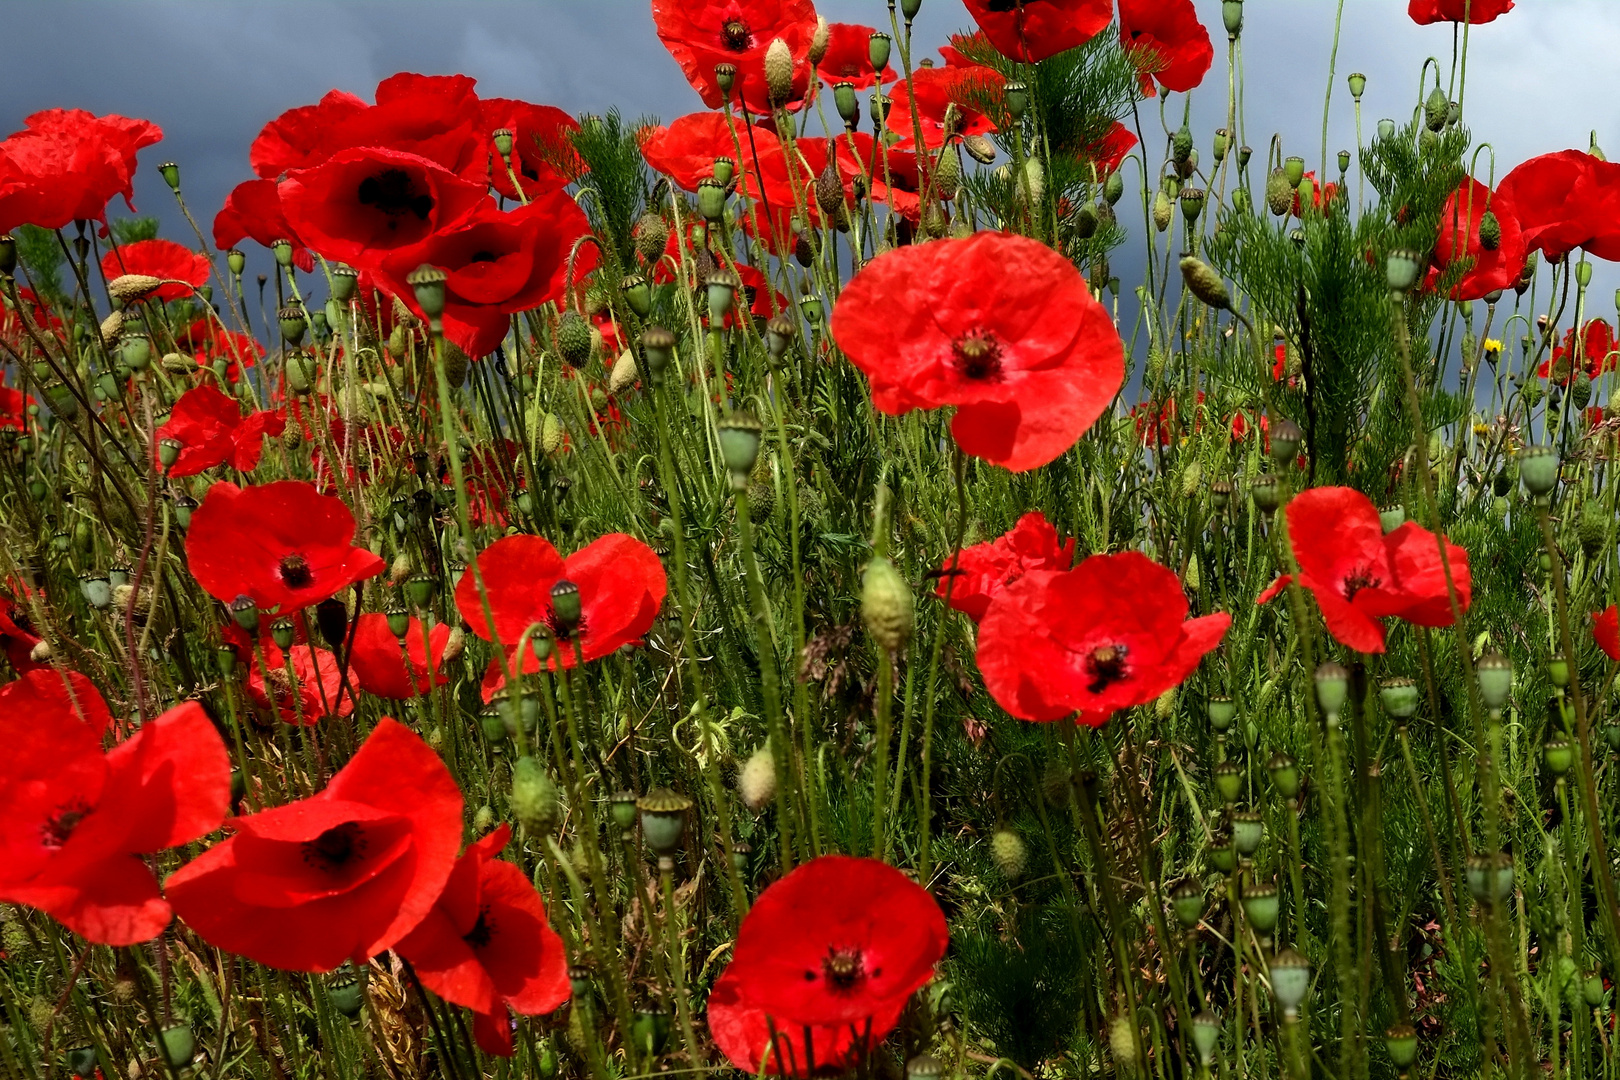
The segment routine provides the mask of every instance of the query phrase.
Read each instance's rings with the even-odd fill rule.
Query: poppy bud
[[[1136,1026],[1130,1018],[1122,1015],[1117,1017],[1111,1022],[1109,1036],[1110,1048],[1114,1058],[1122,1073],[1128,1074],[1134,1071],[1137,1060],[1136,1040],[1139,1034]]]
[[[148,274],[125,274],[113,279],[107,286],[109,295],[116,301],[127,303],[143,298],[158,289],[163,283],[163,279]]]
[[[1230,37],[1237,37],[1241,32],[1243,21],[1243,0],[1222,0],[1222,12],[1223,24]]]
[[[887,558],[877,557],[867,564],[863,577],[862,614],[867,631],[891,656],[903,649],[911,636],[914,624],[914,599],[906,582]]]
[[[1559,455],[1554,447],[1547,445],[1525,446],[1518,455],[1520,479],[1531,495],[1539,499],[1548,495],[1557,482],[1560,464]]]
[[[1587,371],[1583,370],[1576,374],[1571,387],[1571,399],[1576,408],[1585,408],[1590,400],[1592,391],[1591,386],[1591,377]]]
[[[1405,292],[1416,286],[1422,266],[1421,257],[1415,252],[1403,249],[1390,251],[1386,259],[1386,278],[1389,288],[1396,292]]]
[[[887,65],[890,57],[892,40],[888,35],[881,32],[873,32],[869,39],[869,46],[868,57],[874,71],[881,73]]]
[[[1201,301],[1218,310],[1229,310],[1231,305],[1230,295],[1220,275],[1210,266],[1195,256],[1189,255],[1180,259],[1180,267],[1186,287]]]
[[[1292,1021],[1298,1014],[1298,1007],[1304,999],[1309,989],[1311,968],[1308,960],[1290,947],[1273,956],[1270,964],[1272,991],[1278,1003],[1283,1006],[1285,1017]]]
[[[1217,763],[1212,770],[1212,777],[1215,787],[1223,802],[1230,804],[1234,802],[1242,792],[1243,771],[1237,763],[1228,759]]]
[[[1267,178],[1266,191],[1267,204],[1273,216],[1284,216],[1291,211],[1295,193],[1294,187],[1289,183],[1285,171],[1279,168],[1273,170]]]
[[[592,327],[585,317],[574,311],[567,311],[560,317],[556,332],[556,343],[560,356],[570,367],[581,369],[589,362],[594,342],[591,335]]]
[[[15,238],[11,233],[0,235],[0,275],[9,276],[13,274],[17,261]]]
[[[1171,225],[1173,205],[1171,200],[1165,192],[1161,190],[1156,194],[1152,212],[1153,221],[1157,231],[1163,232]]]
[[[1291,756],[1281,751],[1273,756],[1268,764],[1268,771],[1273,785],[1281,796],[1288,799],[1296,798],[1300,789],[1300,777],[1297,761]]]
[[[1366,78],[1364,74],[1357,72],[1349,75],[1347,79],[1348,87],[1353,99],[1359,102],[1365,90]]]
[[[1006,880],[1013,880],[1022,875],[1027,865],[1027,847],[1017,833],[1002,827],[992,834],[990,844],[992,860],[998,871]]]
[[[1497,251],[1501,241],[1501,224],[1495,212],[1487,209],[1482,216],[1479,228],[1480,246],[1487,251]]]
[[[1004,99],[1009,116],[1015,121],[1019,121],[1027,108],[1029,98],[1027,85],[1019,81],[1010,81],[1004,85]]]
[[[638,252],[644,260],[650,263],[655,261],[663,255],[669,238],[668,228],[664,221],[658,214],[649,212],[642,215],[637,221],[632,229],[632,236]]]
[[[514,816],[527,834],[536,837],[548,835],[556,826],[560,818],[560,807],[556,785],[543,766],[533,756],[522,756],[513,764],[509,802]]]
[[[543,452],[549,455],[556,453],[562,448],[566,434],[566,428],[563,421],[556,413],[547,412],[541,423],[541,434],[540,441]]]
[[[554,617],[564,633],[571,633],[578,625],[582,615],[582,605],[578,585],[566,579],[559,579],[549,591]]]
[[[729,96],[734,85],[737,69],[733,64],[723,62],[715,64],[714,71],[717,85],[723,95]]]
[[[446,282],[449,276],[445,271],[429,264],[424,263],[405,277],[407,284],[411,286],[416,300],[424,315],[432,322],[439,319],[444,310],[446,301]]]
[[[1482,703],[1493,713],[1499,713],[1506,703],[1512,688],[1513,668],[1511,661],[1500,653],[1490,652],[1480,657],[1475,666],[1476,679]]]
[[[760,812],[774,799],[777,788],[777,780],[774,754],[768,745],[755,751],[744,764],[738,775],[738,791],[745,805],[756,814]]]
[[[1446,124],[1449,105],[1447,96],[1441,87],[1437,84],[1431,91],[1425,100],[1423,106],[1425,123],[1429,130],[1437,132],[1444,128]]]
[[[640,811],[643,838],[654,853],[662,857],[670,856],[679,845],[684,828],[686,814],[692,805],[691,800],[665,787],[657,787],[636,801]]]
[[[1385,118],[1379,120],[1376,126],[1377,134],[1380,139],[1387,140],[1395,136],[1396,130],[1396,124],[1393,119]]]

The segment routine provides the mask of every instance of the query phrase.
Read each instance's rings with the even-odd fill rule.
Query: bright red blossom
[[[1155,80],[1167,90],[1187,92],[1199,85],[1212,64],[1214,52],[1208,31],[1199,20],[1191,0],[1118,0],[1122,44],[1138,66],[1140,83],[1145,96],[1153,96]]]
[[[385,716],[348,764],[315,796],[234,820],[235,835],[209,849],[168,878],[167,892],[177,914],[211,945],[273,967],[306,971],[328,971],[348,959],[360,963],[397,943],[428,915],[449,880],[461,838],[463,799],[442,759],[406,727]]]
[[[991,602],[1004,587],[1033,570],[1066,570],[1073,564],[1076,541],[1072,538],[1060,544],[1056,530],[1038,510],[1022,516],[1011,531],[993,540],[967,547],[945,563],[936,590],[938,596],[945,598],[947,582],[954,579],[950,587],[950,607],[966,614],[976,622],[982,620]]]
[[[294,644],[284,651],[272,643],[263,646],[266,665],[261,665],[256,652],[250,659],[251,666],[246,687],[250,699],[258,709],[270,712],[284,723],[313,726],[326,716],[349,716],[354,708],[353,694],[344,692],[342,671],[335,654],[308,644]]]
[[[914,95],[917,107],[917,125],[921,128],[925,146],[932,150],[940,148],[946,141],[972,135],[984,135],[997,130],[995,124],[981,111],[989,99],[999,95],[1006,80],[993,69],[978,65],[938,68],[920,68],[913,72],[910,83],[903,81],[896,84],[890,93],[893,101],[887,120],[887,128],[899,136],[893,147],[904,150],[915,149],[915,132],[911,104]],[[951,120],[948,131],[946,125],[948,112]]]
[[[425,637],[420,619],[410,617],[403,639],[397,638],[388,627],[388,616],[369,612],[358,617],[349,655],[352,676],[362,690],[380,697],[397,700],[410,699],[450,680],[441,667],[444,650],[450,636],[450,626],[442,622],[436,623]]]
[[[881,83],[887,84],[897,78],[897,72],[887,64],[881,74],[873,69],[870,58],[870,40],[875,28],[859,24],[836,22],[829,24],[828,45],[816,69],[821,79],[831,86],[848,81],[855,90],[867,90]]]
[[[472,844],[457,862],[441,895],[418,927],[397,944],[397,952],[411,962],[423,984],[445,999],[475,1011],[474,1037],[485,1052],[509,1057],[513,1050],[507,1009],[530,1016],[550,1012],[569,999],[570,985],[562,939],[549,927],[543,902],[520,868],[497,857],[510,838],[510,826],[504,823],[486,837]]]
[[[715,77],[716,64],[730,64],[737,70],[730,98],[753,113],[767,114],[771,111],[764,74],[764,56],[773,39],[782,38],[794,59],[793,101],[803,97],[809,86],[811,70],[807,57],[816,27],[816,15],[810,0],[653,0],[652,11],[657,33],[707,107],[719,108],[726,99]]]
[[[1419,25],[1447,21],[1460,23],[1465,21],[1477,25],[1491,22],[1514,7],[1514,0],[1409,0],[1408,9],[1409,17]]]
[[[988,691],[1012,716],[1037,721],[1060,720],[1078,711],[1082,723],[1100,724],[1116,711],[1149,702],[1183,681],[1223,636],[1231,621],[1225,612],[1187,620],[1189,605],[1176,574],[1136,552],[1088,557],[1071,571],[1034,570],[1004,587],[992,601],[980,625],[977,660]]]
[[[1067,451],[1108,407],[1123,381],[1123,346],[1107,313],[1069,260],[1036,241],[1008,234],[981,232],[971,237],[893,249],[867,264],[846,287],[831,316],[831,330],[837,343],[869,379],[875,407],[894,416],[915,409],[957,405],[951,432],[964,451],[1018,472],[1040,467]]]
[[[295,264],[306,273],[314,270],[313,255],[302,244],[282,213],[278,182],[273,179],[257,179],[238,184],[228,195],[213,224],[213,236],[217,249],[224,250],[234,248],[246,237],[267,248],[279,240],[287,240],[294,245],[293,257]]]
[[[170,921],[171,911],[141,856],[195,840],[218,827],[226,812],[231,770],[224,743],[198,703],[187,702],[142,725],[133,736],[103,753],[100,724],[86,724],[65,695],[62,675],[40,670],[0,690],[0,736],[8,750],[0,773],[0,900],[37,907],[94,943],[125,946],[157,936]],[[83,709],[106,714],[106,707],[89,683],[76,676],[72,682]]]
[[[1594,614],[1592,632],[1594,640],[1607,657],[1612,661],[1620,661],[1620,608],[1611,604],[1607,609]]]
[[[1386,647],[1381,618],[1394,616],[1424,627],[1452,626],[1453,619],[1446,576],[1434,534],[1410,520],[1385,536],[1376,507],[1365,495],[1348,487],[1323,487],[1306,490],[1288,502],[1287,512],[1289,538],[1300,569],[1300,584],[1314,594],[1330,635],[1347,647],[1363,653],[1382,653]],[[1472,595],[1467,551],[1447,541],[1447,557],[1460,608],[1466,612]],[[1270,601],[1291,581],[1286,574],[1261,593],[1260,602]]]
[[[195,475],[209,468],[227,463],[239,471],[250,472],[258,465],[265,435],[279,435],[285,429],[285,414],[274,410],[260,410],[243,417],[236,400],[221,391],[211,383],[203,383],[182,395],[171,410],[170,419],[155,431],[156,441],[174,440],[180,443],[179,457],[167,473],[174,478]]]
[[[1620,163],[1609,163],[1579,150],[1567,150],[1533,157],[1511,170],[1498,186],[1497,195],[1514,208],[1526,248],[1557,258],[1578,247],[1602,259],[1620,260]]]
[[[1526,259],[1526,247],[1515,210],[1509,201],[1473,178],[1466,178],[1457,191],[1450,196],[1442,213],[1438,238],[1432,259],[1434,270],[1442,275],[1458,262],[1467,259],[1470,265],[1448,295],[1455,300],[1481,299],[1492,292],[1500,292],[1512,287],[1523,269]],[[1487,212],[1494,216],[1500,228],[1500,236],[1494,248],[1487,249],[1480,238],[1481,225]]]
[[[994,47],[1010,60],[1034,63],[1087,42],[1108,26],[1113,16],[1112,0],[964,0],[969,12]]]
[[[207,282],[211,269],[208,258],[174,242],[164,239],[149,239],[132,242],[106,252],[101,259],[101,271],[109,281],[125,274],[149,275],[166,281],[148,296],[165,301],[191,296],[195,288]]]
[[[114,115],[99,117],[82,110],[52,109],[32,114],[25,119],[25,128],[0,141],[0,233],[8,233],[24,222],[48,229],[62,228],[75,220],[105,221],[105,209],[113,195],[122,195],[131,209],[137,152],[163,138],[161,129],[151,122]]]
[[[1617,340],[1613,328],[1603,319],[1593,319],[1588,321],[1580,340],[1578,357],[1576,333],[1573,328],[1566,331],[1561,344],[1553,347],[1548,358],[1537,368],[1541,378],[1554,378],[1562,384],[1569,385],[1577,370],[1585,370],[1591,379],[1595,379],[1605,371],[1614,369],[1620,357],[1616,355]]]
[[[253,599],[260,608],[288,612],[313,605],[381,572],[387,564],[368,550],[352,546],[356,525],[348,508],[337,498],[320,494],[310,483],[286,480],[243,489],[223,480],[211,486],[194,515],[185,542],[190,571],[206,592],[227,604],[244,595]]]
[[[535,104],[513,99],[493,98],[482,100],[479,105],[481,125],[492,136],[497,129],[510,131],[513,137],[511,165],[525,196],[530,199],[559,190],[579,177],[587,169],[570,142],[570,136],[579,129],[578,121],[556,106]],[[505,199],[518,200],[518,192],[499,153],[491,153],[489,166],[491,186]]]

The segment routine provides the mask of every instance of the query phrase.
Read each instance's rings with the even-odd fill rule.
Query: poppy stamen
[[[841,949],[829,948],[828,956],[822,961],[822,973],[827,983],[839,992],[848,993],[853,992],[866,975],[864,961],[861,951],[857,949]]]
[[[987,11],[995,13],[1009,13],[1031,4],[1040,2],[1040,0],[988,0],[986,7]]]
[[[89,805],[81,800],[74,800],[60,808],[57,813],[46,821],[42,828],[43,845],[50,848],[59,848],[64,845],[76,827],[90,811]]]
[[[354,822],[346,822],[323,831],[316,839],[302,843],[303,857],[306,864],[331,871],[339,869],[351,859],[363,856],[367,844],[365,834],[361,826]]]
[[[291,553],[281,558],[279,565],[282,580],[288,587],[296,589],[308,587],[313,581],[313,575],[306,559],[298,553]]]
[[[481,948],[487,946],[491,941],[494,930],[490,920],[490,911],[486,904],[480,908],[479,917],[471,930],[463,936],[463,940],[472,948]]]
[[[1002,348],[989,332],[974,330],[955,340],[952,345],[953,357],[957,368],[965,379],[976,381],[1000,381]]]
[[[431,195],[417,192],[409,174],[399,169],[390,169],[364,179],[358,187],[357,196],[361,205],[372,206],[390,218],[389,228],[397,227],[397,219],[408,213],[414,214],[419,221],[426,221],[433,210],[434,201]]]
[[[722,39],[726,48],[736,52],[746,52],[752,45],[752,35],[746,23],[738,18],[727,19],[721,28]]]
[[[1365,588],[1381,586],[1381,579],[1374,575],[1370,569],[1362,568],[1346,576],[1342,583],[1343,590],[1346,601],[1352,601],[1357,593]]]
[[[1127,647],[1121,644],[1100,646],[1092,650],[1086,661],[1086,669],[1092,680],[1087,687],[1088,694],[1100,694],[1110,685],[1123,680],[1127,675],[1126,667]]]

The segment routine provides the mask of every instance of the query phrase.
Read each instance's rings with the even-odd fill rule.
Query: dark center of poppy
[[[739,18],[731,18],[724,22],[721,29],[722,40],[726,48],[736,52],[744,52],[750,48],[752,41],[752,35],[746,23]]]
[[[827,983],[834,991],[847,994],[855,992],[868,975],[876,976],[880,973],[877,968],[868,973],[861,950],[854,948],[841,949],[829,948],[827,956],[822,960],[822,975]],[[806,972],[807,981],[814,980],[815,972]]]
[[[288,587],[296,589],[308,587],[313,582],[313,575],[305,558],[297,553],[290,553],[281,559],[279,564],[282,580]]]
[[[488,251],[480,251],[473,254],[468,261],[471,263],[491,263],[497,261],[498,257],[494,254]]]
[[[1012,12],[1022,7],[1027,7],[1033,4],[1041,2],[1041,0],[988,0],[985,7],[989,11],[995,13],[1007,13]]]
[[[81,800],[74,800],[59,808],[44,824],[41,829],[43,846],[50,848],[60,848],[65,844],[73,831],[89,812],[90,806]]]
[[[953,359],[958,370],[965,379],[976,381],[998,381],[1001,373],[1001,347],[989,332],[974,330],[955,340],[952,345]]]
[[[435,206],[431,194],[418,192],[410,175],[402,169],[390,169],[365,178],[358,187],[358,198],[361,205],[372,206],[389,217],[389,229],[397,227],[397,219],[408,213],[413,214],[420,221],[426,221]]]
[[[367,845],[364,831],[358,823],[346,822],[327,829],[313,840],[304,842],[302,848],[304,861],[309,865],[333,872],[342,867],[352,858],[358,858],[363,854]]]
[[[463,936],[463,940],[470,946],[474,948],[481,948],[487,946],[492,939],[493,927],[489,918],[489,910],[486,905],[480,909],[478,920],[470,931]]]
[[[846,78],[851,78],[863,74],[859,64],[852,61],[846,61],[839,70],[839,73]]]
[[[570,642],[577,638],[582,641],[586,634],[587,619],[583,611],[577,621],[570,625],[559,618],[554,607],[548,606],[543,620],[551,632],[554,638],[559,642]]]
[[[1356,594],[1364,588],[1375,587],[1381,585],[1381,579],[1374,575],[1369,568],[1361,568],[1349,574],[1343,579],[1342,586],[1346,601],[1353,601]]]
[[[1122,644],[1100,646],[1092,650],[1086,661],[1086,670],[1091,679],[1087,689],[1090,694],[1101,694],[1108,686],[1123,680],[1127,674],[1126,667],[1127,647]]]

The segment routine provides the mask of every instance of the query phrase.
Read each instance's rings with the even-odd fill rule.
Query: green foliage
[[[147,216],[113,219],[110,223],[110,228],[115,241],[121,245],[157,238],[160,225],[157,217]]]
[[[633,266],[633,241],[630,230],[650,196],[649,172],[640,152],[638,138],[641,131],[657,123],[656,118],[643,117],[628,125],[617,108],[610,108],[603,116],[585,116],[572,138],[573,147],[590,170],[579,181],[581,189],[591,194],[581,201],[608,250],[606,254],[620,267]]]
[[[16,240],[18,259],[37,293],[43,297],[58,298],[63,296],[62,272],[66,263],[66,257],[55,232],[24,223],[12,232]]]

